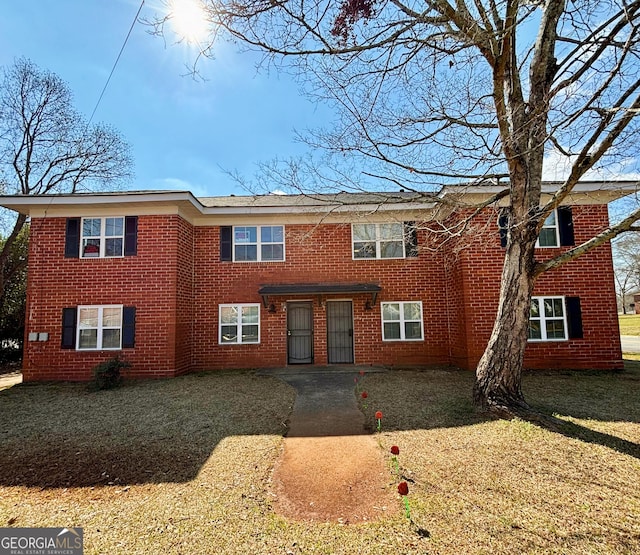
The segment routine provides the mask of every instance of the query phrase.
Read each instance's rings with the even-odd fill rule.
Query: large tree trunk
[[[531,233],[524,233],[508,242],[503,268],[498,310],[492,333],[485,351],[477,367],[474,389],[474,401],[477,407],[503,418],[509,418],[526,412],[529,408],[524,399],[521,388],[521,374],[525,349],[527,344],[531,296],[535,279],[534,269],[534,257],[535,237],[525,237]]]

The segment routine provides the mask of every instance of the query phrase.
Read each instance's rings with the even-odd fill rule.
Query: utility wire
[[[126,46],[130,36],[137,21],[140,13],[145,2],[145,0],[142,0],[140,5],[131,25],[117,57],[112,68],[108,78],[104,86],[100,95],[87,124],[90,124],[98,108],[113,75],[117,65]]]

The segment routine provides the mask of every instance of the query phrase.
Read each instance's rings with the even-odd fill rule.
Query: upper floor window
[[[105,218],[82,218],[81,253],[81,258],[115,257],[119,257],[123,256],[124,243],[124,217],[107,217]]]
[[[259,343],[260,313],[260,304],[227,304],[219,306],[219,344]]]
[[[285,256],[284,235],[284,226],[279,225],[277,226],[234,226],[233,231],[233,261],[283,261]]]
[[[388,341],[396,341],[423,340],[423,332],[422,302],[381,302],[383,340]]]
[[[79,306],[77,310],[78,317],[77,328],[77,350],[121,349],[122,323],[122,313],[123,307],[120,305],[110,305],[108,306]]]
[[[564,340],[568,338],[567,329],[567,322],[564,297],[532,297],[531,302],[531,306],[529,328],[529,340],[535,341],[558,340]]]
[[[75,217],[66,219],[65,246],[64,252],[65,258],[90,258],[135,256],[137,251],[138,217],[133,215],[124,217],[87,217],[83,218]]]
[[[558,218],[558,212],[554,209],[546,219],[540,232],[536,245],[536,247],[556,247],[560,245]]]
[[[404,223],[385,223],[383,224],[352,224],[352,250],[354,259],[377,259],[404,258],[405,254],[405,236]]]

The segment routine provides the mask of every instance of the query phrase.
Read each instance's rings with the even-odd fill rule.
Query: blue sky
[[[235,170],[248,177],[255,175],[257,163],[304,153],[307,147],[295,141],[294,131],[321,125],[330,115],[327,110],[312,103],[299,93],[296,84],[284,75],[256,73],[256,55],[237,53],[233,45],[219,44],[215,60],[205,60],[198,66],[206,81],[185,77],[186,65],[194,60],[196,51],[183,44],[175,44],[150,35],[147,28],[137,23],[94,118],[115,127],[132,146],[136,175],[129,187],[133,189],[188,189],[200,196],[247,193],[220,169]],[[25,56],[41,67],[53,71],[67,82],[74,94],[75,107],[88,118],[93,110],[140,4],[139,0],[17,0],[3,2],[0,24],[0,65],[7,66],[17,57]],[[147,0],[140,16],[150,18],[161,12],[158,0]]]

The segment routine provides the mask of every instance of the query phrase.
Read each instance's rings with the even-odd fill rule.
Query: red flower
[[[404,482],[399,483],[398,486],[398,493],[403,496],[407,496],[409,491],[407,482],[402,481]]]
[[[399,447],[395,445],[393,445],[390,450],[393,455],[399,455]]]
[[[380,419],[382,419],[383,415],[384,414],[380,411],[377,411],[375,414],[375,418],[379,420]]]
[[[366,399],[368,397],[368,393],[365,391],[363,391],[361,395],[363,399]]]

